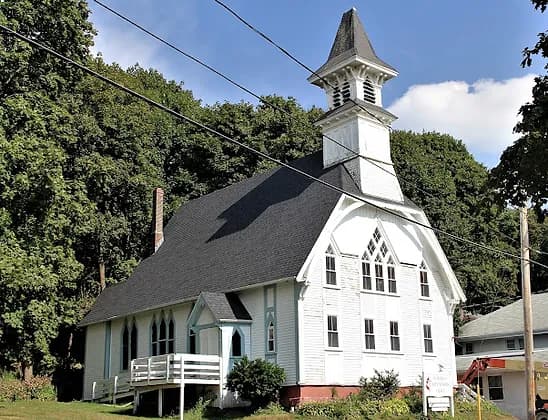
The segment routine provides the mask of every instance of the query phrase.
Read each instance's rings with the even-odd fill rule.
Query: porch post
[[[138,411],[140,397],[139,392],[136,388],[134,391],[134,397],[133,410],[133,414],[137,414],[137,410]]]
[[[180,419],[183,420],[184,414],[184,391],[185,387],[184,382],[185,381],[181,380],[180,387],[180,394],[179,398],[180,410]]]
[[[162,417],[163,415],[163,388],[159,388],[158,391],[158,417]]]

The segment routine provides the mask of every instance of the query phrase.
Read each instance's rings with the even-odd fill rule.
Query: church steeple
[[[390,154],[389,125],[397,118],[382,107],[382,87],[385,82],[398,74],[396,70],[378,57],[367,35],[354,7],[343,15],[327,61],[308,79],[311,83],[320,87],[326,91],[329,110],[317,123],[323,129],[324,137],[323,142],[324,168],[342,162],[353,176],[363,193],[398,202],[403,201],[403,196],[393,168]],[[348,151],[332,142],[329,138],[333,138],[355,152]],[[369,159],[357,158],[356,154],[364,156]]]

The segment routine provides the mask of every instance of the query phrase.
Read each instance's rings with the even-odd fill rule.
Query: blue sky
[[[546,16],[536,11],[527,0],[464,0],[458,1],[420,0],[395,2],[331,0],[226,0],[227,4],[312,68],[317,68],[325,62],[343,12],[355,6],[378,56],[399,70],[400,75],[386,84],[383,90],[384,106],[400,117],[393,127],[409,129],[447,132],[464,141],[476,158],[488,166],[496,165],[501,152],[514,138],[512,131],[519,105],[529,99],[534,74],[542,73],[542,63],[539,59],[532,68],[520,68],[522,48],[535,44],[537,33],[546,29]],[[303,106],[327,106],[323,92],[305,81],[309,74],[241,24],[212,0],[101,0],[188,52],[198,57],[259,94],[276,94],[295,97]],[[90,0],[91,18],[98,32],[94,52],[101,52],[106,61],[114,61],[126,67],[135,63],[160,70],[167,78],[180,81],[205,103],[242,100],[254,102],[251,97],[117,18]]]

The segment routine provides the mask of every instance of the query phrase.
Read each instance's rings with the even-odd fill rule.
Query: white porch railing
[[[202,384],[219,385],[221,382],[221,357],[214,355],[204,355],[176,353],[142,358],[132,360],[131,365],[130,386],[135,387],[157,385],[170,383],[181,384]]]
[[[110,401],[114,404],[116,403],[116,399],[132,395],[132,389],[130,385],[130,374],[122,374],[109,378],[92,382],[92,401]]]

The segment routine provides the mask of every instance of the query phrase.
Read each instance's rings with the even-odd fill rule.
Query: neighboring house
[[[480,387],[484,397],[494,402],[504,410],[520,418],[526,418],[526,388],[524,362],[523,303],[521,299],[515,302],[467,323],[460,328],[457,344],[457,372],[459,377],[467,376],[468,380],[474,378],[475,385],[479,368]],[[548,400],[547,390],[542,383],[545,379],[546,373],[543,366],[548,360],[548,293],[532,295],[534,354],[537,374],[538,394]],[[476,363],[476,359],[480,359],[481,364]]]
[[[220,355],[221,381],[229,371],[234,361],[244,355],[273,361],[286,370],[285,396],[296,401],[347,394],[358,386],[360,378],[373,376],[374,370],[395,369],[403,386],[416,385],[424,368],[430,369],[442,365],[455,373],[452,311],[465,296],[433,232],[408,220],[429,224],[424,212],[403,196],[391,162],[388,125],[397,118],[382,107],[381,93],[384,82],[396,76],[398,72],[376,56],[354,8],[344,14],[327,62],[316,72],[335,87],[327,86],[315,75],[308,80],[326,90],[329,110],[318,123],[326,134],[355,151],[351,153],[323,137],[323,150],[293,162],[293,166],[373,203],[378,209],[283,168],[274,169],[184,204],[171,219],[162,234],[159,198],[156,207],[156,252],[140,264],[128,280],[104,290],[80,325],[87,327],[84,385],[84,399],[91,399],[93,383],[131,370],[131,359],[149,360],[158,361],[155,355],[171,353]],[[225,407],[236,403],[225,389],[214,388],[223,394],[214,403]],[[142,387],[141,391],[163,388],[159,380],[154,387]],[[368,159],[356,157],[356,152]]]

